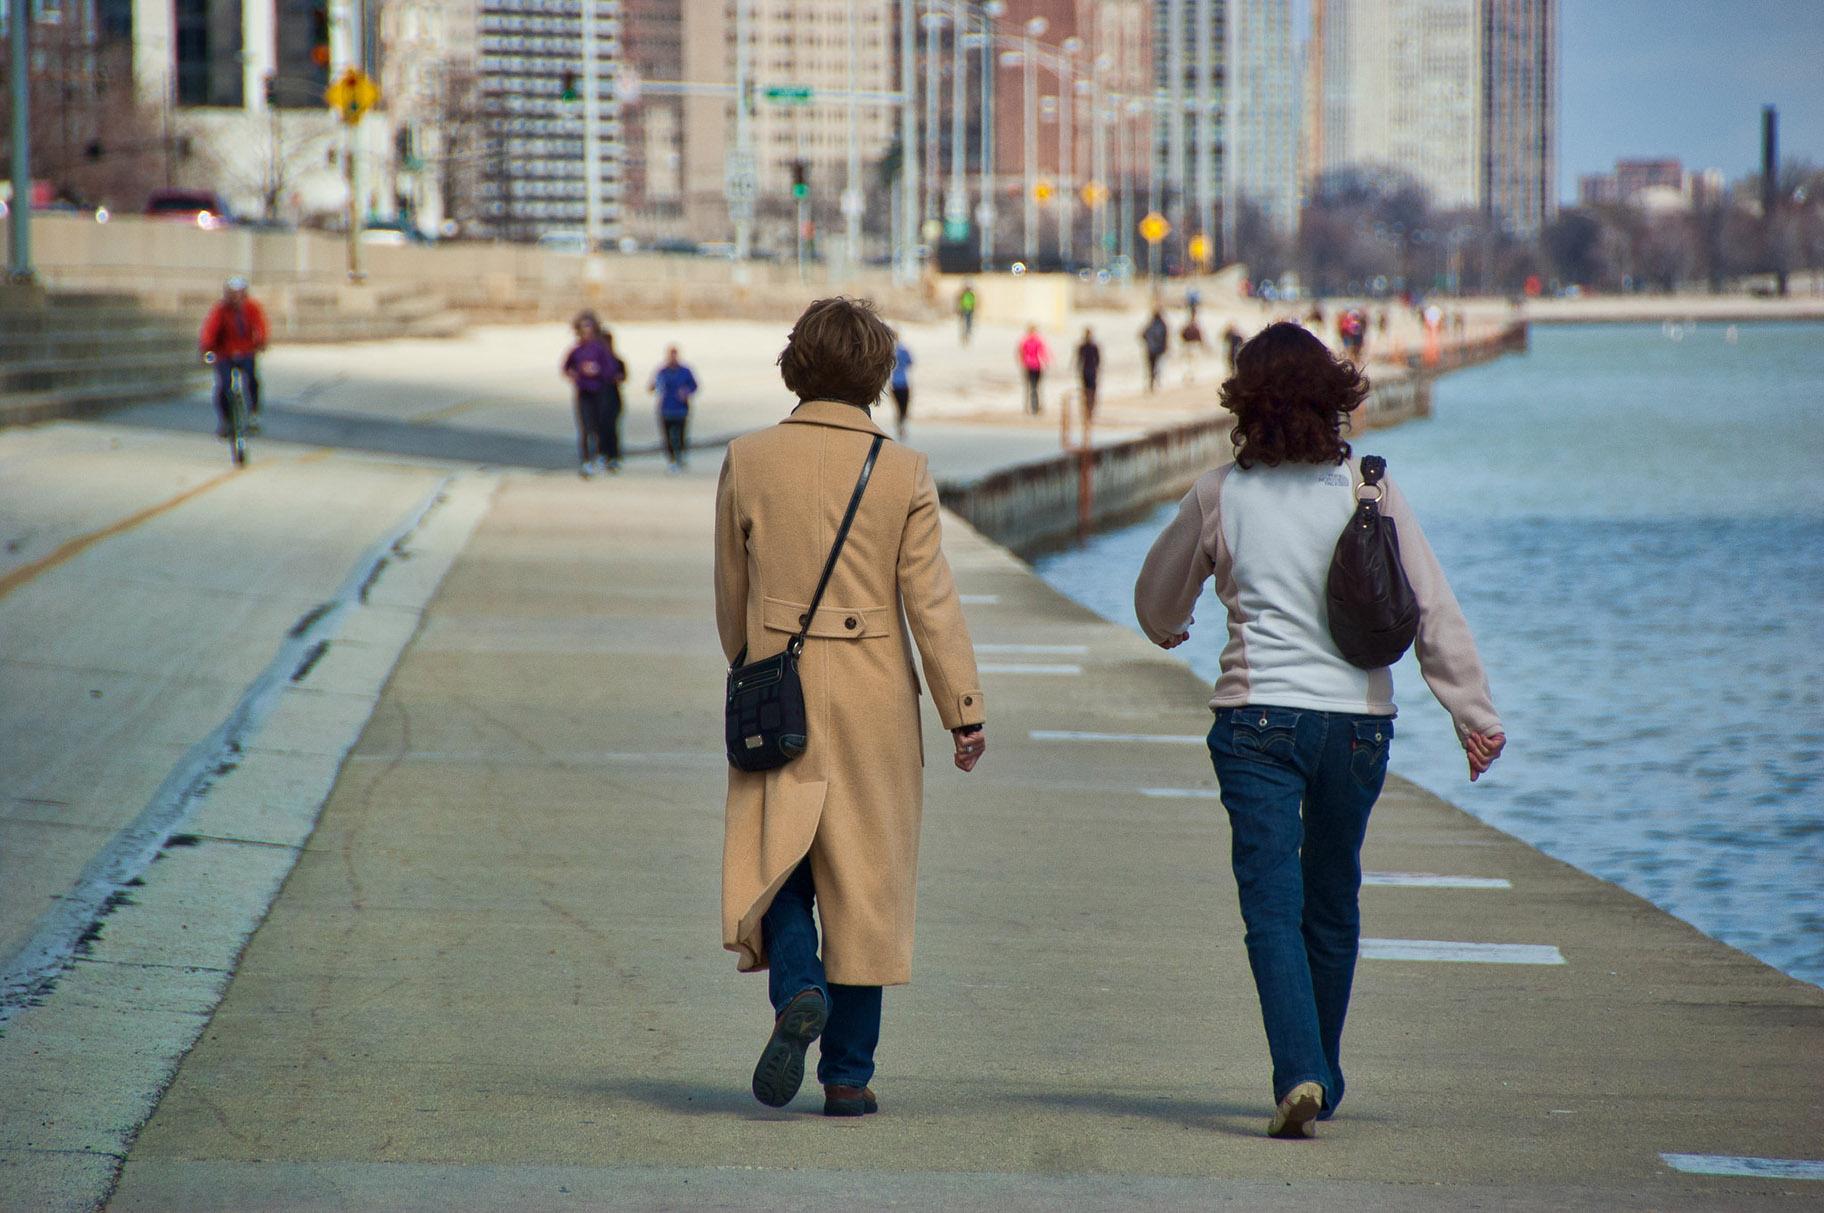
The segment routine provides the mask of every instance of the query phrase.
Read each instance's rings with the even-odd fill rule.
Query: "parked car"
[[[364,244],[388,247],[401,247],[410,244],[431,244],[434,240],[406,221],[395,219],[370,219],[363,226],[360,239]]]
[[[231,225],[234,220],[231,212],[222,197],[213,191],[192,189],[158,189],[151,192],[144,211],[145,217],[165,221],[191,223],[204,230],[212,230]]]
[[[538,238],[536,243],[538,248],[544,251],[568,255],[584,255],[590,250],[587,236],[583,231],[569,230],[555,230],[543,233]]]

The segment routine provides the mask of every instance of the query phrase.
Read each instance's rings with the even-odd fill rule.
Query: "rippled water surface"
[[[1511,740],[1491,778],[1470,787],[1448,723],[1408,657],[1396,671],[1403,726],[1393,754],[1394,769],[1552,855],[1627,887],[1707,932],[1805,980],[1824,985],[1824,325],[1701,326],[1674,340],[1658,325],[1535,329],[1532,353],[1440,380],[1432,419],[1368,436],[1357,449],[1385,455],[1442,560],[1477,636]],[[1171,506],[1154,518],[1039,562],[1047,581],[1108,617],[1132,627],[1131,578]],[[1214,597],[1199,611],[1201,626],[1180,653],[1213,680],[1223,634]]]

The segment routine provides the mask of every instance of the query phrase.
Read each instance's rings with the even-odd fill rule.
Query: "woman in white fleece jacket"
[[[1135,586],[1136,615],[1151,640],[1169,650],[1187,639],[1203,584],[1211,578],[1227,614],[1227,640],[1211,705],[1216,719],[1207,741],[1232,829],[1232,859],[1272,1061],[1273,1137],[1308,1137],[1335,1109],[1345,1091],[1339,1051],[1359,943],[1360,851],[1369,815],[1384,782],[1395,713],[1390,670],[1361,671],[1344,660],[1329,635],[1324,588],[1333,549],[1355,507],[1360,470],[1340,432],[1349,414],[1367,395],[1367,381],[1301,326],[1279,322],[1243,345],[1220,399],[1236,416],[1235,461],[1203,474],[1152,547]],[[1422,611],[1415,647],[1422,674],[1455,723],[1474,781],[1499,755],[1506,740],[1466,621],[1424,536],[1398,488],[1388,479],[1381,507],[1397,525],[1403,566]]]

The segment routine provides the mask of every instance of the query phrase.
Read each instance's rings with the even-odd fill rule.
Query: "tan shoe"
[[[1270,1137],[1294,1139],[1315,1137],[1315,1119],[1321,1110],[1324,1096],[1323,1086],[1315,1081],[1307,1081],[1296,1086],[1280,1101],[1268,1130]]]

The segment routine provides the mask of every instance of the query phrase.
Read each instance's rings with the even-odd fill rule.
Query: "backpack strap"
[[[801,652],[810,627],[835,568],[875,465],[879,451],[884,441],[884,436],[876,436],[873,441],[863,464],[819,581],[803,619],[801,630],[787,644],[795,656]]]

